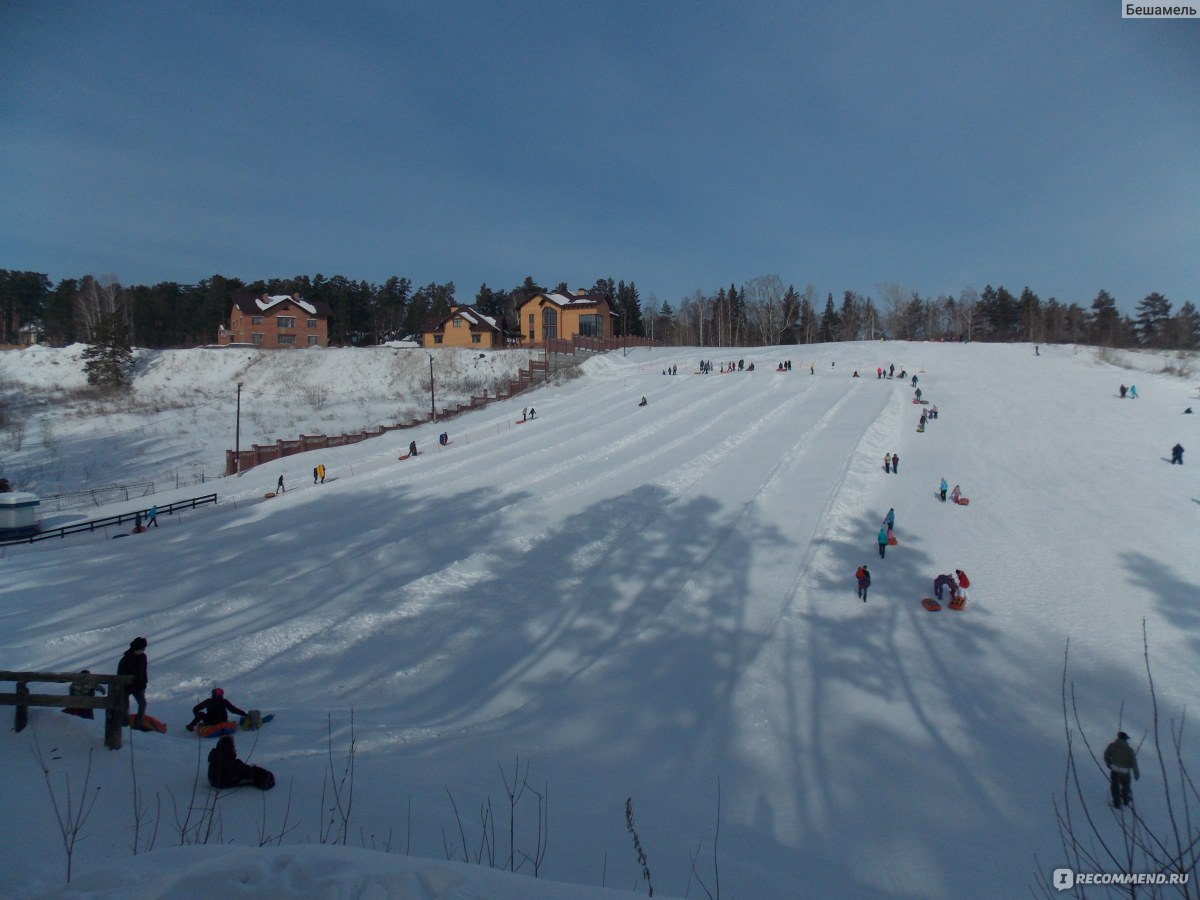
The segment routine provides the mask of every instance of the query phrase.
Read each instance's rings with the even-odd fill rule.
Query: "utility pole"
[[[235,430],[235,474],[240,477],[240,396],[243,385],[243,382],[237,382],[237,389],[236,423]]]
[[[430,355],[430,382],[431,404],[431,421],[436,421],[435,394],[433,364],[434,358],[432,352]]]

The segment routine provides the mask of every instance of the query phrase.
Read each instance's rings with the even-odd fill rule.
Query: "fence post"
[[[18,682],[16,686],[16,692],[17,698],[15,716],[15,724],[14,731],[20,732],[26,727],[28,720],[28,709],[27,698],[29,694],[28,684],[25,682]]]
[[[110,749],[122,749],[122,727],[128,716],[127,712],[128,698],[123,684],[109,684],[109,703],[105,711],[105,745]]]

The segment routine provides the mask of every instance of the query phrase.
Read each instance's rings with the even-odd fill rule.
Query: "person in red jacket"
[[[863,565],[858,568],[856,572],[857,586],[857,592],[865,604],[867,600],[867,592],[871,582],[871,577],[867,566]]]

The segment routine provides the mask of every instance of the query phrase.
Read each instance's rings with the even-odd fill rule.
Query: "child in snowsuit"
[[[1130,737],[1121,730],[1115,740],[1105,748],[1103,759],[1110,772],[1110,788],[1113,807],[1119,809],[1122,804],[1130,805],[1132,801],[1130,773],[1136,781],[1140,776],[1135,752],[1128,742]]]
[[[961,491],[959,485],[956,484],[953,489],[951,493],[951,498],[953,503],[958,504],[961,498]]]
[[[193,720],[185,726],[187,731],[193,731],[197,725],[202,722],[207,726],[214,726],[228,721],[228,712],[232,712],[245,717],[247,712],[234,705],[224,697],[223,688],[213,688],[210,698],[201,702],[193,707]]]
[[[229,735],[223,735],[208,756],[208,778],[212,787],[219,789],[238,787],[244,785],[252,785],[266,791],[275,785],[275,778],[269,770],[255,765],[250,765],[238,759],[233,737]]]
[[[955,574],[957,578],[957,591],[953,593],[965,602],[968,598],[968,590],[970,586],[970,582],[966,574],[960,569],[956,569]]]
[[[1131,385],[1129,391],[1129,395],[1131,399],[1137,399],[1138,395],[1136,385]]]
[[[1119,390],[1120,397],[1123,399],[1126,397],[1127,391],[1127,387],[1123,384],[1121,384]]]
[[[857,588],[857,593],[864,603],[867,601],[867,592],[871,582],[870,574],[866,565],[862,565],[856,570]]]
[[[885,524],[880,530],[877,538],[879,549],[879,554],[881,558],[885,558],[885,553],[888,542],[888,530]]]
[[[1171,463],[1182,465],[1183,463],[1183,457],[1184,449],[1181,444],[1177,443],[1172,449]]]
[[[952,597],[956,591],[956,585],[953,577],[946,574],[941,574],[934,581],[934,597],[939,600],[942,598],[943,590],[948,590]]]
[[[104,687],[87,679],[82,678],[70,683],[69,695],[73,697],[93,697],[97,694],[106,695]],[[94,712],[92,708],[71,707],[63,709],[63,712],[88,719],[94,719]],[[86,675],[90,674],[89,670],[83,669],[79,675]]]
[[[947,482],[943,477],[940,482],[939,492],[941,501],[945,503],[947,496],[948,486]]]

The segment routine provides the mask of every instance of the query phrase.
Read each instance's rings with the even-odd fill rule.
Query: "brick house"
[[[257,297],[247,294],[236,296],[232,304],[228,328],[224,323],[219,326],[217,341],[219,345],[249,345],[267,348],[284,349],[328,346],[328,326],[332,311],[326,302],[304,300],[297,294],[272,296],[265,293]]]
[[[577,290],[569,293],[551,292],[535,294],[520,307],[519,316],[523,341],[530,343],[537,343],[547,339],[569,340],[575,336],[610,338],[614,335],[614,320],[618,314],[613,311],[606,295],[590,293],[584,290]]]
[[[428,349],[445,346],[490,349],[502,349],[508,345],[508,339],[503,320],[498,321],[493,317],[482,314],[471,306],[454,306],[444,318],[430,323],[422,333],[422,346]]]

